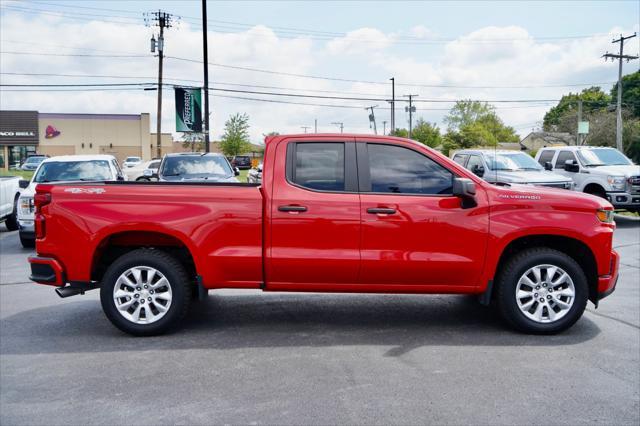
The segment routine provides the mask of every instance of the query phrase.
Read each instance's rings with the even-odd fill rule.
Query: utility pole
[[[158,71],[158,86],[157,109],[157,143],[156,141],[157,157],[161,158],[161,131],[162,109],[163,66],[164,36],[164,29],[172,26],[173,15],[160,11],[156,12],[153,12],[150,19],[155,22],[151,24],[160,28],[159,35],[157,41],[153,35],[151,41],[151,52],[154,53],[156,48],[158,49],[159,66]]]
[[[612,41],[612,43],[620,43],[619,55],[607,53],[602,57],[613,60],[618,59],[619,63],[618,76],[617,101],[616,130],[616,148],[623,153],[622,134],[622,69],[623,67],[622,62],[625,58],[627,62],[630,60],[638,59],[638,56],[624,55],[624,41],[636,37],[636,32],[632,35],[626,37],[620,34],[620,38]]]
[[[318,133],[317,126],[317,119],[316,117],[314,124],[314,133]]]
[[[416,110],[416,108],[412,106],[412,101],[413,97],[415,97],[420,96],[415,94],[411,94],[409,95],[403,95],[403,97],[408,97],[409,101],[409,106],[405,108],[405,112],[409,112],[409,126],[408,137],[411,138],[412,130],[412,115]]]
[[[582,113],[583,103],[582,99],[578,99],[578,112],[577,127],[576,140],[576,144],[577,146],[581,145],[580,128],[580,123],[582,120]]]
[[[387,121],[383,121],[382,124],[383,122],[383,136],[386,135],[386,127]]]
[[[370,110],[371,112],[369,115],[370,127],[371,129],[371,123],[373,124],[374,134],[378,135],[377,134],[377,128],[375,119],[374,108],[378,107],[378,105],[373,105],[375,106],[366,107],[365,110]]]
[[[209,90],[208,67],[208,49],[207,26],[207,17],[206,0],[202,0],[203,42],[203,62],[204,84],[204,116],[203,125],[205,152],[207,154],[210,150],[210,137],[209,133],[210,129],[209,120]]]
[[[308,126],[301,126],[302,129],[304,129],[304,133],[306,134],[308,129],[312,127]]]
[[[390,122],[391,132],[395,132],[395,78],[390,78],[392,86],[392,99],[390,103],[391,105],[391,113]]]
[[[343,132],[344,123],[342,122],[332,122],[331,124],[338,126],[340,129],[340,133],[344,133]]]

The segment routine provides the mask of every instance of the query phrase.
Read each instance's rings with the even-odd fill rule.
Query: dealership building
[[[156,133],[150,133],[150,117],[148,113],[134,114],[81,114],[59,113],[41,113],[37,111],[16,111],[2,110],[0,114],[0,168],[6,170],[22,163],[27,156],[38,154],[51,156],[81,154],[85,155],[98,154],[110,154],[116,157],[121,164],[127,156],[138,156],[147,161],[157,155]],[[162,154],[182,151],[182,144],[174,142],[171,133],[163,133],[161,142]]]

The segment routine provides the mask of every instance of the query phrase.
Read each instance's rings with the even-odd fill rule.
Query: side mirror
[[[118,175],[116,179],[118,180],[116,181],[124,181],[125,179],[126,178],[122,175]]]
[[[238,167],[234,167],[233,170],[234,170],[234,174],[235,176],[239,176],[240,175],[240,171]]]
[[[19,188],[24,189],[25,189],[29,186],[30,182],[31,181],[25,180],[20,180],[19,183]]]
[[[548,161],[544,163],[544,169],[548,171],[552,171],[552,166],[551,162],[548,162]]]
[[[483,177],[485,170],[484,166],[479,165],[475,165],[474,167],[473,165],[472,172],[475,174],[479,177]]]
[[[568,172],[579,172],[579,165],[578,165],[576,160],[566,160],[564,166],[564,170]]]
[[[477,206],[477,203],[475,199],[476,192],[476,188],[475,184],[472,180],[465,178],[454,178],[453,183],[453,195],[458,197],[462,199],[462,209],[471,208]]]

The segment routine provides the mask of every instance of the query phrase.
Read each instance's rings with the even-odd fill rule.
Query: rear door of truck
[[[274,155],[270,230],[270,242],[264,241],[270,248],[270,255],[266,263],[268,290],[338,290],[349,284],[357,284],[360,264],[360,199],[357,190],[357,175],[354,138],[350,137],[319,136],[314,138],[284,139],[278,142]]]

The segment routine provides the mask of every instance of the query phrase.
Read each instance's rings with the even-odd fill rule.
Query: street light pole
[[[207,17],[206,0],[202,0],[203,42],[203,61],[204,83],[204,116],[203,125],[205,152],[206,153],[210,152],[209,119],[209,90],[208,67],[208,50],[207,27]]]

